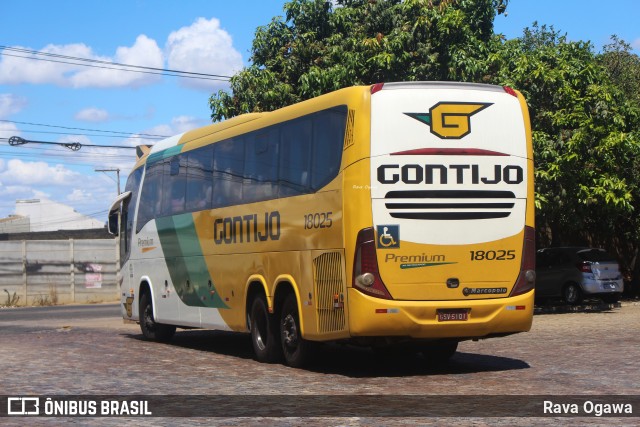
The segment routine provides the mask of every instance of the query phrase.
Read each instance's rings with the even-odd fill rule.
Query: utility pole
[[[117,186],[117,196],[121,194],[120,189],[120,169],[118,168],[112,168],[108,169],[96,169],[93,171],[98,172],[116,172],[117,178],[117,182],[116,180]]]

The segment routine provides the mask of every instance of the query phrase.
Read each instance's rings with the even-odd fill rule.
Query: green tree
[[[515,87],[522,91],[530,106],[536,169],[536,198],[538,235],[541,245],[590,244],[604,247],[618,254],[627,268],[633,267],[634,261],[630,253],[636,252],[640,242],[640,226],[637,213],[640,209],[640,179],[637,174],[640,151],[639,119],[637,105],[624,89],[625,85],[637,84],[615,76],[604,64],[605,60],[594,53],[590,43],[568,41],[565,36],[551,28],[535,26],[525,29],[522,37],[508,41],[489,59],[496,83]]]
[[[495,14],[504,12],[508,0],[338,0],[336,8],[326,0],[292,0],[284,4],[285,18],[276,17],[267,25],[258,28],[252,46],[251,64],[231,78],[231,92],[220,91],[210,97],[211,118],[216,121],[249,112],[269,111],[348,86],[388,81],[441,80],[480,81],[485,75],[486,58],[491,47],[499,45],[492,29]]]
[[[607,70],[612,81],[622,92],[627,97],[640,107],[640,57],[631,52],[631,46],[626,42],[613,35],[610,43],[604,46],[603,52],[598,58],[600,62]]]
[[[640,57],[631,52],[631,46],[623,40],[614,35],[611,39],[611,43],[605,46],[603,52],[598,58],[601,64],[606,68],[613,83],[618,89],[626,100],[627,115],[630,119],[631,136],[638,143],[640,137]],[[627,171],[628,177],[634,202],[635,214],[619,227],[624,229],[624,233],[616,237],[616,242],[620,253],[624,253],[628,269],[632,271],[636,279],[640,279],[640,245],[638,244],[640,231],[640,214],[638,214],[640,207],[640,179],[636,176],[640,168],[640,157],[636,152],[632,160],[630,170]]]

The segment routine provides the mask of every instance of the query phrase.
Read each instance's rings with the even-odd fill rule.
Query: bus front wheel
[[[280,358],[281,351],[277,333],[277,325],[268,311],[267,304],[263,297],[256,297],[251,304],[250,327],[253,348],[257,360],[261,362],[272,363],[277,362]]]
[[[177,330],[175,326],[162,324],[155,322],[153,315],[153,309],[151,299],[149,293],[144,293],[141,298],[140,303],[140,327],[144,337],[149,340],[161,342],[169,342]]]
[[[304,366],[309,360],[311,349],[310,350],[311,343],[302,338],[296,297],[294,294],[289,294],[285,300],[281,310],[280,325],[280,337],[285,361],[287,365],[298,368]]]

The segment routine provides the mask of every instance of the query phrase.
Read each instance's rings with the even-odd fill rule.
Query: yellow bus
[[[345,342],[380,348],[407,348],[421,353],[429,361],[444,362],[455,353],[459,341],[499,337],[531,329],[535,278],[533,161],[530,124],[525,101],[520,93],[508,87],[461,83],[417,82],[380,84],[347,88],[271,112],[246,114],[163,140],[137,161],[123,192],[110,208],[109,229],[120,238],[122,314],[125,320],[138,321],[145,338],[167,342],[178,327],[217,329],[250,333],[258,361],[303,365],[317,342]]]

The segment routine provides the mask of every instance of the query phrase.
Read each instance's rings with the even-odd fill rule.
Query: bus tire
[[[282,306],[280,320],[280,337],[284,358],[287,365],[297,368],[304,366],[308,363],[312,352],[311,347],[311,342],[307,341],[302,338],[298,311],[297,300],[294,294],[289,294],[286,298]]]
[[[458,345],[458,341],[444,341],[440,342],[436,342],[424,345],[421,350],[422,355],[430,365],[441,365],[445,363],[454,355],[457,350]]]
[[[143,336],[148,340],[160,342],[167,342],[171,340],[174,335],[176,330],[176,326],[156,323],[153,317],[153,309],[150,294],[148,293],[144,293],[141,298],[140,303],[140,326]]]
[[[273,316],[269,314],[266,301],[263,297],[259,296],[254,298],[251,306],[250,327],[253,348],[257,360],[266,363],[274,363],[280,361],[281,349],[277,332],[277,325]]]

